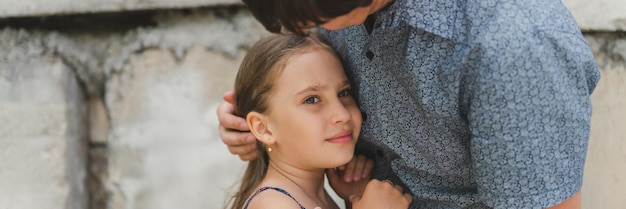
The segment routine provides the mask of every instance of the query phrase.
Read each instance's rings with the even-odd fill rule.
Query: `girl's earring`
[[[268,153],[271,153],[272,152],[272,148],[268,146],[267,149]]]

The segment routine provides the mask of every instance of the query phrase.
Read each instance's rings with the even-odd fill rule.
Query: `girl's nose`
[[[332,124],[343,123],[350,121],[351,117],[351,113],[350,112],[344,104],[339,100],[339,99],[335,101],[331,107],[332,109],[331,114],[332,112],[331,122]]]

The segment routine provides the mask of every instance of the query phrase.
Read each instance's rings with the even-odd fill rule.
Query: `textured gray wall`
[[[129,28],[102,28],[86,25],[45,29],[34,26],[20,29],[2,28],[0,32],[0,121],[0,208],[137,208],[219,208],[231,186],[235,184],[244,163],[229,153],[218,137],[215,109],[225,91],[232,88],[235,73],[246,49],[266,32],[241,6],[179,11],[164,11],[147,14],[153,23]],[[94,25],[119,20],[87,16],[78,16],[59,21],[95,20]],[[91,190],[91,201],[87,196]],[[62,25],[53,22],[48,25]]]
[[[13,17],[38,16],[72,14],[82,13],[127,11],[153,9],[162,9],[185,8],[207,6],[219,6],[236,4],[240,4],[240,0],[108,0],[104,1],[100,0],[56,0],[52,1],[40,0],[24,0],[20,1],[12,0],[0,0],[0,17]]]
[[[580,27],[586,31],[626,31],[626,1],[620,0],[595,0],[591,1],[585,0],[563,0],[563,1],[574,16]]]
[[[87,131],[84,123],[87,116],[86,106],[83,102],[84,94],[74,73],[61,57],[47,50],[43,43],[31,39],[37,36],[16,30],[1,30],[0,35],[0,208],[58,208],[62,206],[74,209],[86,208],[87,201],[84,182],[86,178],[85,148]]]
[[[593,209],[598,208],[626,208],[626,184],[626,108],[626,62],[626,33],[605,32],[587,33],[586,38],[594,53],[601,69],[601,79],[591,98],[593,107],[591,137],[588,150],[583,185],[583,208]]]

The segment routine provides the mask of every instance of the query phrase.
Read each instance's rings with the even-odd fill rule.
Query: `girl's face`
[[[286,60],[286,65],[274,84],[274,89],[268,102],[270,110],[265,114],[267,118],[267,128],[275,141],[271,146],[273,150],[270,154],[273,160],[282,161],[295,166],[299,165],[303,168],[330,168],[342,165],[350,161],[354,154],[355,143],[359,135],[362,121],[361,113],[351,93],[351,88],[342,66],[336,55],[326,49],[319,46],[312,46]]]

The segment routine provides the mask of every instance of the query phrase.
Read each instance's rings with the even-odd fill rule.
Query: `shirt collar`
[[[393,4],[379,12],[379,23],[381,28],[391,27],[392,28],[397,27],[403,23],[449,39],[453,39],[455,35],[456,30],[460,27],[462,11],[460,9],[460,2],[455,0],[396,0]]]

